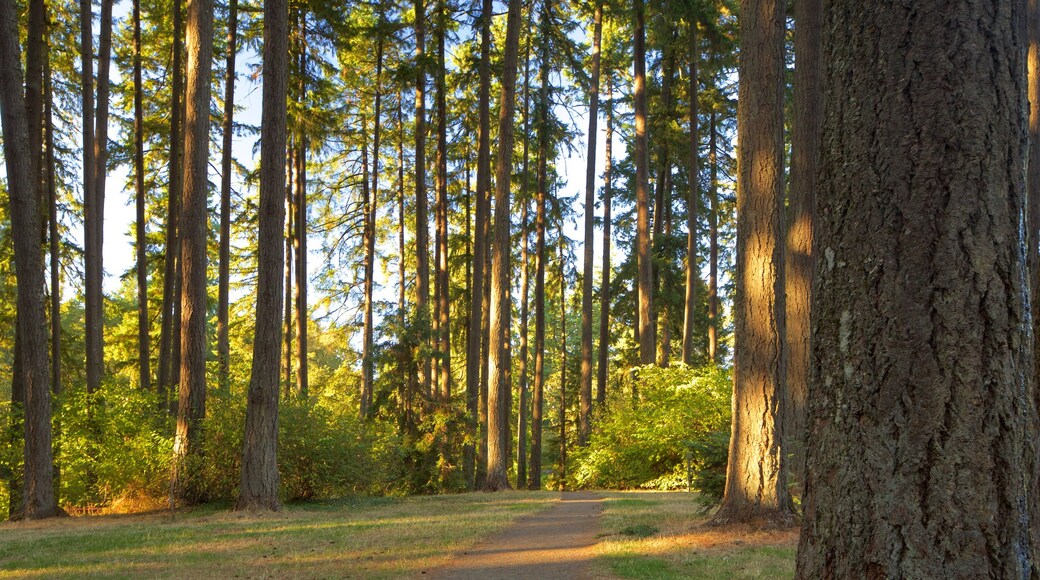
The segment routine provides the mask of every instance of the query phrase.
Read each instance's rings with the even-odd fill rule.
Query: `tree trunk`
[[[307,257],[307,162],[308,145],[307,124],[305,117],[307,65],[306,12],[300,12],[300,35],[299,72],[300,76],[299,97],[301,116],[298,120],[295,163],[295,234],[294,238],[295,260],[295,274],[294,287],[296,347],[296,382],[298,396],[305,399],[308,395],[309,379],[307,354],[308,348],[308,303],[307,292],[308,280]]]
[[[429,301],[429,229],[425,158],[426,138],[425,115],[426,74],[425,65],[425,7],[424,0],[415,0],[415,32],[416,82],[415,105],[416,109],[415,122],[415,189],[416,201],[415,209],[416,231],[415,235],[416,253],[416,308],[423,320],[430,321]],[[420,379],[422,391],[426,397],[431,394],[432,382],[431,362],[428,356],[424,356],[420,364]]]
[[[398,206],[399,218],[398,222],[399,228],[398,234],[399,238],[399,282],[398,305],[402,326],[404,322],[406,299],[406,275],[404,258],[405,252],[405,231],[406,227],[405,220],[404,155],[404,130],[402,104],[403,100],[400,89],[398,93],[397,119],[398,129],[397,152],[398,174]]]
[[[280,314],[283,250],[282,239],[285,216],[284,199],[286,168],[285,159],[287,126],[288,4],[287,0],[264,0],[263,82],[261,140],[260,198],[256,319],[252,369],[248,393],[240,491],[236,509],[280,509],[277,461],[278,410],[281,325]]]
[[[522,148],[522,164],[519,201],[521,205],[521,257],[520,280],[521,297],[520,314],[520,333],[519,342],[520,352],[518,364],[519,380],[519,392],[517,430],[517,489],[524,489],[528,486],[527,465],[527,427],[529,399],[529,389],[527,365],[528,352],[529,284],[529,159],[530,125],[530,58],[533,41],[532,24],[534,10],[532,5],[528,9],[524,31],[526,38],[525,52],[523,109],[524,121]]]
[[[175,337],[176,303],[179,303],[179,279],[180,271],[177,265],[180,242],[179,229],[180,201],[183,181],[181,153],[183,75],[182,64],[182,13],[180,0],[173,0],[173,43],[171,93],[170,155],[168,162],[168,179],[169,183],[167,217],[165,228],[164,277],[159,352],[159,387],[160,400],[167,406],[169,392],[173,383],[174,349]],[[84,94],[84,111],[88,110]]]
[[[98,362],[97,349],[92,339],[99,334],[93,329],[100,324],[95,303],[98,299],[92,279],[94,273],[97,250],[94,245],[94,227],[97,217],[95,186],[94,113],[93,33],[92,29],[93,19],[92,4],[90,0],[80,0],[81,102],[82,124],[82,149],[84,233],[84,284],[85,348],[87,361],[86,386],[88,393],[93,393],[100,384],[100,366]]]
[[[710,176],[709,201],[709,267],[708,300],[708,358],[711,363],[717,362],[718,339],[718,191],[718,159],[716,113],[713,109],[710,115],[709,124],[709,154]]]
[[[224,106],[222,128],[223,149],[221,167],[219,262],[218,283],[218,310],[217,314],[218,386],[223,393],[230,393],[229,365],[229,338],[228,333],[229,311],[231,192],[232,150],[236,53],[237,55],[237,20],[238,0],[229,0]]]
[[[699,108],[698,67],[699,52],[696,21],[691,20],[689,34],[689,82],[688,95],[689,137],[687,217],[687,253],[684,319],[682,346],[682,362],[688,365],[693,365],[694,350],[696,297],[696,286],[699,279],[699,271],[697,255],[697,233],[698,207],[700,195],[699,182],[700,168],[699,149],[700,137],[698,123]]]
[[[653,277],[653,294],[660,294],[665,281],[663,265],[654,267],[653,256],[659,256],[664,259],[660,246],[664,243],[671,203],[671,153],[668,145],[667,128],[671,121],[673,110],[672,92],[671,88],[676,60],[672,49],[665,47],[664,52],[664,66],[662,82],[662,118],[657,123],[661,130],[658,149],[659,164],[655,186],[655,199],[653,209],[653,228],[651,240],[652,257],[651,262],[651,269]],[[669,367],[671,353],[669,311],[667,301],[662,300],[657,304],[652,303],[651,318],[655,344],[660,334],[657,358],[657,364],[662,367]],[[668,25],[667,38],[671,39],[672,33]]]
[[[646,128],[647,104],[645,90],[645,21],[643,0],[635,0],[634,66],[635,163],[636,175],[635,179],[637,226],[636,236],[637,272],[638,317],[640,364],[647,365],[654,363],[655,338],[653,328],[651,247],[649,216],[647,140]]]
[[[510,303],[508,290],[510,283],[510,182],[513,145],[513,123],[519,42],[521,0],[509,0],[499,121],[499,149],[496,162],[494,236],[492,251],[491,300],[489,323],[488,463],[485,490],[496,491],[511,488],[507,476],[509,458],[508,449],[510,440],[508,416],[503,416],[503,407],[507,409],[511,393],[508,364]]]
[[[1026,24],[1028,44],[1027,61],[1027,95],[1030,106],[1028,131],[1029,145],[1026,169],[1027,204],[1026,211],[1026,265],[1029,276],[1032,304],[1037,305],[1040,294],[1040,216],[1040,2],[1036,0],[1027,0]],[[1035,337],[1040,336],[1040,316],[1033,315],[1034,361],[1040,360],[1040,341]],[[1034,364],[1033,391],[1034,400],[1040,408],[1040,364]]]
[[[138,306],[138,347],[139,385],[141,389],[146,391],[150,389],[150,359],[147,281],[146,199],[144,186],[143,105],[142,67],[141,62],[141,27],[140,0],[134,0],[132,9],[134,53],[133,71],[134,85],[134,161],[136,208],[136,243]]]
[[[967,0],[940,12],[918,11],[900,3],[830,2],[822,46],[826,90],[815,231],[816,277],[814,281],[807,492],[796,574],[802,578],[861,577],[1034,578],[1038,576],[1036,532],[1037,417],[1029,386],[1031,372],[1028,293],[1021,221],[1025,204],[1026,115],[1024,3],[995,3]]]
[[[724,501],[712,522],[721,523],[762,521],[786,523],[793,519],[793,507],[788,489],[782,427],[785,398],[782,342],[784,329],[782,217],[783,213],[783,176],[784,2],[777,0],[743,0],[741,7],[741,52],[738,112],[738,158],[737,229],[734,317],[735,346],[733,374],[733,415]]]
[[[180,499],[190,501],[203,500],[205,492],[197,476],[201,454],[201,424],[205,414],[206,388],[205,366],[207,347],[206,330],[207,308],[206,299],[208,163],[210,86],[212,63],[213,27],[213,0],[189,0],[186,26],[187,80],[184,148],[185,154],[181,256],[181,267],[183,284],[181,315],[181,350],[177,428],[174,446],[175,476],[173,488]]]
[[[560,367],[559,420],[559,455],[558,478],[560,491],[566,491],[567,464],[566,391],[567,359],[566,304],[566,262],[564,252],[564,235],[561,221],[558,231],[559,243],[560,277]]]
[[[18,291],[17,296],[17,326],[19,343],[20,367],[14,377],[24,394],[24,472],[22,498],[22,514],[27,520],[55,516],[58,511],[53,485],[50,380],[46,323],[44,308],[44,271],[39,232],[38,194],[39,180],[32,174],[33,156],[39,157],[39,152],[30,150],[29,129],[25,96],[22,92],[21,54],[18,44],[18,18],[14,2],[0,2],[0,113],[8,188],[8,198]]]
[[[796,25],[794,35],[795,60],[793,126],[791,137],[791,169],[785,252],[786,338],[787,367],[786,372],[787,402],[784,430],[784,449],[790,460],[790,468],[794,482],[801,484],[805,469],[805,442],[807,395],[809,368],[810,299],[813,272],[812,259],[812,235],[815,200],[815,181],[817,173],[822,115],[821,101],[820,26],[824,14],[821,0],[796,0],[795,5]]]
[[[476,235],[473,244],[473,288],[470,301],[469,324],[472,331],[467,338],[466,375],[467,408],[470,437],[478,438],[480,377],[482,365],[481,351],[483,320],[483,292],[484,266],[487,248],[486,239],[482,234],[486,229],[488,207],[484,203],[490,188],[490,38],[490,28],[493,8],[491,0],[483,0],[482,5],[478,100],[478,142],[475,226]],[[481,462],[477,459],[473,469],[478,469]]]
[[[550,43],[549,34],[551,7],[548,0],[544,0],[540,26],[540,64],[539,77],[540,87],[536,118],[538,122],[538,141],[535,230],[536,242],[536,266],[534,297],[535,302],[534,373],[532,400],[531,445],[530,467],[529,471],[530,489],[541,490],[542,431],[545,382],[544,358],[545,352],[545,266],[546,258],[545,233],[549,136],[548,118],[549,112],[549,99]]]
[[[293,245],[294,218],[295,214],[293,197],[294,169],[295,165],[294,161],[295,149],[292,143],[293,139],[287,134],[287,148],[283,155],[287,156],[286,165],[286,186],[284,194],[285,198],[286,216],[284,230],[284,254],[285,258],[283,271],[284,281],[284,296],[283,333],[282,370],[284,378],[284,397],[287,401],[291,395],[292,375],[292,289],[293,283],[292,266],[294,254]]]
[[[613,135],[613,89],[610,76],[608,72],[607,89],[607,120],[605,140],[605,161],[603,203],[604,211],[603,224],[602,279],[600,291],[599,345],[597,374],[596,403],[601,406],[605,403],[608,372],[609,344],[611,245],[612,147]]]
[[[584,446],[591,431],[592,409],[592,347],[593,249],[595,197],[595,166],[599,97],[600,69],[600,54],[603,8],[602,3],[597,1],[594,14],[593,48],[592,59],[591,84],[589,98],[589,121],[585,197],[584,243],[582,289],[581,350],[581,376],[578,442],[579,446]]]
[[[44,93],[46,156],[46,180],[48,192],[49,213],[48,217],[49,227],[50,291],[51,391],[54,398],[59,398],[63,391],[61,367],[62,350],[61,345],[61,289],[60,266],[60,244],[58,226],[58,201],[55,168],[55,156],[53,110],[53,95],[49,52],[50,46],[49,41],[45,47],[44,68]],[[54,490],[60,490],[61,475],[61,422],[57,418],[53,420],[53,438],[57,443],[54,447]]]

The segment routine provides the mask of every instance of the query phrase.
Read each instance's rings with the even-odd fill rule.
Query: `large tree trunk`
[[[785,260],[787,396],[783,446],[790,460],[790,469],[795,483],[802,483],[805,465],[806,394],[808,387],[809,361],[810,302],[812,278],[812,235],[816,177],[819,153],[822,110],[821,68],[819,51],[821,22],[823,17],[822,0],[796,0],[795,5],[796,24],[794,33],[795,69],[790,191],[788,205]]]
[[[179,270],[177,263],[179,248],[179,217],[183,175],[181,169],[182,96],[183,90],[182,51],[182,13],[180,0],[173,0],[173,47],[171,79],[170,150],[168,165],[168,195],[167,218],[165,226],[164,277],[160,334],[158,390],[165,407],[173,382],[174,353],[176,309],[175,305],[179,300]],[[84,99],[84,110],[86,110],[86,93]]]
[[[222,126],[222,148],[221,174],[218,291],[217,328],[218,384],[220,391],[230,393],[229,367],[230,363],[228,327],[229,319],[230,240],[232,150],[236,56],[237,52],[237,18],[238,0],[230,0],[229,4],[223,121]]]
[[[94,271],[94,261],[96,253],[93,230],[96,217],[94,145],[94,79],[93,56],[93,34],[92,29],[93,19],[92,4],[90,0],[80,0],[80,33],[81,73],[80,81],[81,109],[84,234],[84,286],[85,346],[87,361],[87,393],[93,392],[100,383],[100,367],[95,362],[97,357],[91,338],[97,335],[91,328],[99,324],[94,303],[97,298],[91,277]]]
[[[593,342],[592,333],[593,263],[595,196],[595,166],[599,97],[600,69],[600,50],[602,31],[603,5],[597,1],[594,14],[593,46],[591,80],[589,99],[589,122],[586,173],[583,266],[582,289],[581,350],[581,375],[578,441],[579,446],[584,446],[591,431],[592,409],[592,356]]]
[[[30,150],[29,129],[18,42],[18,19],[14,1],[0,1],[0,121],[2,125],[5,162],[7,170],[8,198],[18,291],[17,300],[17,325],[20,359],[20,367],[14,376],[24,394],[24,472],[22,498],[22,516],[31,519],[55,516],[58,510],[53,486],[50,379],[46,322],[44,307],[44,267],[39,236],[40,220],[38,210],[38,175],[33,175],[33,156],[39,157],[40,152]]]
[[[822,54],[826,96],[818,188],[810,393],[811,409],[807,492],[797,571],[800,578],[859,577],[1036,578],[1039,574],[1035,531],[1037,414],[1029,395],[1031,370],[1028,292],[1022,234],[1026,136],[1024,4],[966,0],[941,11],[917,11],[898,2],[865,3],[835,0],[828,4]]]
[[[436,350],[438,355],[437,400],[444,410],[450,409],[451,400],[451,367],[449,277],[448,260],[448,174],[447,109],[446,96],[447,92],[445,50],[448,22],[446,0],[438,0],[437,47],[438,69],[436,75],[437,94],[436,101],[437,114],[436,195],[435,219],[436,225],[436,246],[435,251],[436,273],[435,286],[437,319]],[[448,439],[451,433],[446,430],[443,435],[441,451],[442,483],[446,481],[450,464]]]
[[[426,187],[425,149],[426,145],[425,106],[426,84],[425,55],[425,7],[424,0],[415,0],[415,33],[416,81],[415,104],[416,109],[415,122],[415,216],[416,230],[415,234],[416,256],[416,308],[423,320],[430,320],[429,303],[429,235],[428,202]],[[425,355],[420,363],[420,381],[423,395],[429,397],[431,393],[432,383],[431,360]]]
[[[605,141],[605,161],[603,203],[604,210],[603,225],[602,277],[600,292],[599,346],[598,357],[596,397],[596,404],[602,406],[606,400],[606,386],[608,374],[610,304],[611,236],[612,156],[613,126],[613,88],[610,75],[608,72],[607,89],[607,119]]]
[[[205,367],[207,349],[206,330],[207,308],[206,299],[208,163],[210,86],[212,64],[213,26],[213,0],[189,0],[186,25],[187,79],[184,150],[185,154],[181,254],[182,285],[181,332],[181,350],[177,428],[174,446],[175,478],[173,489],[180,500],[195,501],[204,498],[205,491],[196,475],[200,465],[202,420],[205,415],[206,386]]]
[[[286,134],[287,130],[288,0],[264,0],[263,101],[261,132],[261,158],[256,325],[250,383],[248,393],[240,491],[236,509],[280,509],[277,455],[278,411],[281,320],[279,316],[282,293],[283,245]]]
[[[509,458],[509,417],[502,412],[507,409],[511,394],[508,363],[510,303],[508,290],[510,283],[510,184],[513,144],[513,123],[519,42],[521,0],[509,0],[499,120],[499,149],[496,162],[494,236],[492,251],[491,300],[489,322],[488,464],[485,489],[494,491],[511,488],[507,478]]]
[[[138,347],[139,385],[142,390],[148,390],[150,386],[150,359],[147,281],[146,199],[144,185],[144,146],[142,65],[141,60],[141,25],[140,0],[134,0],[132,9],[134,53],[133,66],[134,90],[134,162],[136,209],[135,233],[138,303]]]
[[[765,521],[785,523],[793,518],[793,508],[787,485],[786,460],[782,446],[782,421],[785,398],[782,342],[784,331],[782,216],[783,212],[783,173],[784,3],[779,0],[743,0],[741,8],[741,34],[742,44],[738,114],[738,139],[741,146],[738,153],[737,234],[734,315],[735,348],[732,426],[724,501],[713,521],[717,523]]]
[[[540,64],[539,77],[540,87],[536,118],[538,122],[538,140],[535,232],[536,240],[534,305],[535,315],[534,356],[534,373],[532,398],[531,449],[529,477],[530,483],[529,488],[533,490],[541,489],[542,430],[545,382],[544,358],[545,354],[545,279],[546,250],[545,243],[548,150],[549,146],[549,129],[548,125],[549,103],[550,40],[549,36],[551,7],[548,0],[544,0],[540,26]]]
[[[696,21],[691,20],[689,27],[689,77],[688,100],[689,134],[688,169],[687,226],[687,254],[682,351],[681,356],[684,364],[693,365],[696,298],[696,286],[699,280],[699,272],[697,256],[697,234],[698,206],[700,195],[700,166],[699,151],[700,137],[698,123],[698,66],[699,52]]]
[[[487,248],[486,239],[482,234],[485,230],[488,209],[484,202],[487,197],[490,185],[490,28],[493,8],[491,0],[483,0],[481,23],[481,38],[478,97],[478,129],[477,184],[475,212],[475,238],[473,244],[473,282],[470,300],[469,324],[471,331],[467,337],[466,375],[467,411],[470,438],[478,439],[478,430],[480,376],[482,365],[481,351],[483,320],[483,290],[484,266]],[[467,480],[476,482],[475,473],[472,478],[467,471]],[[473,469],[478,470],[480,461],[475,459]]]
[[[647,106],[645,86],[645,17],[643,0],[634,0],[635,19],[634,42],[634,76],[635,152],[634,162],[636,171],[635,182],[637,225],[636,235],[637,271],[639,364],[648,365],[654,363],[655,338],[653,329],[654,321],[652,317],[652,274],[648,188],[648,159],[646,126]]]
[[[716,113],[713,109],[709,118],[709,156],[710,176],[708,221],[709,225],[709,256],[708,305],[708,360],[713,363],[717,361],[718,341],[718,240],[718,175],[717,120]]]
[[[1040,0],[1028,0],[1027,5],[1026,21],[1028,45],[1027,60],[1027,92],[1029,104],[1029,122],[1028,129],[1029,143],[1026,180],[1027,193],[1026,222],[1026,251],[1027,269],[1029,275],[1032,304],[1037,304],[1040,293],[1040,215]],[[1040,340],[1035,340],[1040,333],[1040,317],[1033,313],[1034,361],[1040,360]],[[1040,364],[1034,364],[1033,391],[1034,400],[1040,407]]]

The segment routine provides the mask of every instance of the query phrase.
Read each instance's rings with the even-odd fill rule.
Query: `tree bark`
[[[1034,578],[1038,576],[1036,531],[1037,417],[1029,386],[1032,365],[1022,217],[1025,206],[1026,112],[1024,2],[997,3],[966,0],[939,12],[919,11],[897,2],[830,2],[822,42],[825,96],[815,232],[816,277],[814,281],[807,492],[796,574],[801,578],[862,577]]]
[[[605,162],[603,200],[604,215],[603,222],[602,278],[600,290],[599,348],[598,355],[596,398],[597,405],[602,406],[606,400],[606,388],[608,373],[610,305],[611,236],[612,170],[613,112],[613,88],[609,72],[607,78],[607,119],[605,141]]]
[[[218,367],[218,386],[223,393],[230,393],[229,360],[230,353],[228,329],[229,317],[230,245],[232,152],[236,55],[237,51],[237,20],[238,0],[229,0],[224,106],[222,126],[222,145],[220,211],[217,333]]]
[[[138,307],[138,349],[139,383],[140,388],[146,391],[150,389],[150,358],[147,280],[146,199],[144,185],[144,153],[143,96],[141,50],[141,25],[140,0],[134,0],[132,10],[134,52],[133,67],[134,89],[134,161],[136,209],[136,244]]]
[[[285,159],[287,124],[288,30],[288,0],[264,0],[263,81],[261,139],[260,211],[259,216],[257,309],[252,368],[248,394],[240,490],[236,508],[274,510],[280,509],[277,461],[278,410],[281,322],[279,315],[282,292],[284,199],[286,170]]]
[[[181,305],[181,350],[177,428],[174,446],[175,476],[173,488],[178,498],[187,501],[198,501],[206,496],[197,477],[198,463],[201,459],[201,436],[202,420],[205,416],[206,387],[205,366],[207,348],[206,331],[207,308],[206,299],[208,163],[210,86],[212,63],[213,27],[213,0],[189,0],[186,25],[187,79],[184,149],[185,153],[181,256],[182,296]]]
[[[529,471],[530,489],[535,490],[541,489],[542,430],[545,382],[544,358],[545,354],[545,273],[546,251],[545,242],[548,150],[549,146],[549,129],[548,125],[549,101],[550,41],[549,37],[551,8],[549,1],[545,0],[540,24],[540,42],[539,99],[537,107],[538,135],[535,232],[536,240],[534,306],[535,313],[534,370],[532,405],[530,467]]]
[[[589,120],[586,175],[583,268],[582,289],[581,350],[581,374],[578,445],[584,447],[591,431],[592,415],[592,320],[594,240],[595,178],[596,147],[599,100],[600,68],[600,59],[603,7],[601,2],[596,2],[593,23],[593,44],[591,82],[589,98]]]
[[[50,46],[49,41],[45,47],[44,68],[44,86],[46,169],[49,208],[48,217],[49,227],[50,319],[51,361],[51,391],[55,398],[60,397],[63,391],[61,364],[62,353],[61,340],[61,307],[60,244],[58,226],[58,202],[55,166],[55,157],[53,109],[53,94],[49,53]],[[61,490],[61,420],[56,418],[53,422],[53,439],[59,443],[53,449],[54,489]]]
[[[822,99],[820,53],[820,30],[823,11],[821,0],[796,0],[794,46],[796,59],[794,86],[793,127],[791,137],[791,169],[786,238],[785,264],[787,384],[788,396],[784,430],[784,449],[790,460],[790,468],[794,482],[801,484],[805,469],[805,445],[806,413],[809,367],[810,298],[813,272],[812,259],[813,216],[815,204],[815,182],[818,164],[822,115]]]
[[[523,109],[524,119],[522,150],[522,164],[519,201],[521,205],[521,254],[520,287],[521,291],[519,348],[520,352],[518,364],[519,382],[519,392],[517,428],[517,452],[516,456],[517,480],[517,489],[525,489],[528,484],[527,468],[528,424],[529,389],[527,363],[529,347],[528,343],[529,293],[529,171],[530,112],[530,58],[533,41],[532,24],[534,10],[532,5],[528,9],[524,31],[526,38],[525,52]]]
[[[559,424],[559,464],[557,473],[560,491],[565,491],[566,487],[567,467],[567,448],[566,397],[567,357],[566,310],[566,259],[564,253],[564,234],[561,221],[558,227],[560,271],[560,316],[559,320],[560,328],[560,384],[558,418]]]
[[[788,488],[782,426],[785,398],[782,342],[784,327],[782,218],[783,214],[783,178],[784,2],[777,0],[743,0],[741,7],[741,52],[738,112],[738,139],[737,232],[734,319],[735,345],[733,375],[733,415],[725,493],[722,505],[712,521],[718,523],[765,521],[785,524],[793,519],[793,508]]]
[[[513,144],[513,123],[519,42],[521,0],[509,0],[499,120],[499,149],[496,163],[494,233],[494,241],[492,249],[491,304],[489,320],[488,401],[488,464],[485,488],[489,491],[511,489],[507,476],[509,457],[509,417],[502,414],[503,407],[507,409],[511,393],[508,364],[509,358],[509,315],[511,308],[508,291],[510,283],[510,184]]]
[[[676,60],[673,49],[666,46],[663,51],[662,104],[661,118],[656,122],[662,132],[659,138],[658,153],[659,163],[655,185],[655,199],[653,207],[653,228],[651,240],[651,269],[653,277],[653,294],[660,294],[664,283],[663,255],[660,247],[670,232],[669,221],[671,201],[671,153],[668,143],[667,129],[673,115],[672,78],[675,72]],[[653,323],[654,343],[660,337],[657,355],[657,364],[662,367],[669,367],[671,352],[669,313],[668,303],[665,299],[651,305],[651,319]],[[653,256],[662,259],[662,266],[655,266]],[[669,40],[672,36],[671,26],[667,25],[666,36]]]
[[[39,180],[32,174],[32,156],[39,156],[39,152],[30,150],[29,129],[26,97],[22,92],[21,54],[18,44],[18,18],[14,1],[0,1],[0,123],[3,133],[3,145],[7,175],[9,212],[14,250],[16,280],[18,289],[16,309],[20,367],[14,376],[24,394],[24,470],[21,515],[28,519],[51,517],[59,513],[53,486],[50,379],[46,323],[44,308],[44,267],[39,236],[38,190]]]
[[[708,222],[709,220],[709,262],[708,301],[708,358],[711,363],[717,362],[718,340],[718,191],[718,172],[717,121],[716,112],[712,109],[709,119],[709,155],[710,177]]]
[[[697,255],[697,235],[698,207],[700,196],[700,163],[699,152],[700,136],[698,123],[699,109],[698,65],[699,51],[696,20],[691,20],[689,27],[689,80],[688,97],[689,137],[688,170],[687,227],[687,254],[684,320],[681,357],[684,364],[693,365],[694,354],[696,295],[696,287],[699,280],[699,271]]]
[[[426,146],[425,107],[426,81],[425,52],[425,0],[415,0],[415,35],[416,41],[415,56],[416,60],[415,125],[415,193],[416,197],[415,214],[416,231],[415,235],[416,253],[416,308],[423,320],[430,320],[429,303],[429,234],[428,201],[426,186],[425,150]],[[422,391],[425,396],[430,396],[432,387],[432,373],[430,357],[425,357],[420,363],[420,380]]]
[[[307,13],[301,9],[300,17],[299,86],[299,99],[301,117],[297,121],[297,131],[295,163],[295,200],[294,229],[295,271],[294,288],[296,347],[296,382],[298,396],[305,399],[308,395],[309,379],[307,354],[308,348],[308,317],[307,220],[307,165],[308,143],[306,112],[307,44]]]
[[[647,106],[645,87],[645,17],[643,0],[634,0],[635,19],[634,42],[634,75],[635,153],[634,159],[636,172],[635,183],[637,223],[636,237],[638,317],[640,364],[647,365],[654,363],[655,337],[653,327],[652,289],[653,283],[650,247],[651,243],[650,236],[648,187],[648,161],[646,128]]]

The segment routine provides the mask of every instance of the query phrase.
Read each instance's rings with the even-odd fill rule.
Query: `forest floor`
[[[501,571],[521,564],[544,565],[534,577],[540,580],[557,577],[546,571],[555,569],[573,572],[569,577],[606,578],[767,578],[792,577],[797,532],[703,527],[707,518],[695,496],[686,493],[614,492],[566,496],[550,492],[506,492],[396,498],[360,498],[289,505],[280,513],[264,515],[235,513],[218,506],[141,514],[96,516],[0,524],[0,578],[102,577],[245,578],[460,578],[473,561],[484,562],[480,579],[503,578]],[[503,569],[488,571],[492,550]],[[526,544],[514,540],[534,529]]]

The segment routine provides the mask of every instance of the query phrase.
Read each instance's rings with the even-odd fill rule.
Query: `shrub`
[[[624,489],[643,487],[674,489],[686,486],[686,460],[691,461],[693,488],[708,496],[722,490],[717,481],[720,448],[723,482],[727,449],[720,439],[723,433],[727,441],[730,418],[731,383],[728,371],[712,366],[700,368],[681,366],[662,368],[650,366],[637,369],[639,399],[635,401],[627,394],[616,393],[599,412],[588,446],[572,453],[573,465],[570,470],[575,486],[587,488],[593,487]]]

